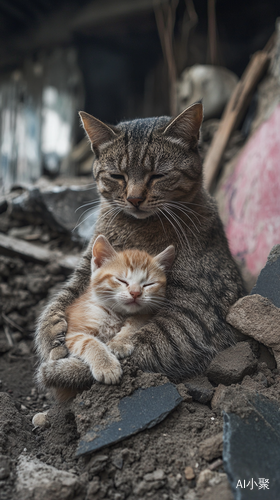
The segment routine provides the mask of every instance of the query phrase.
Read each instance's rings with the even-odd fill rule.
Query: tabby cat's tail
[[[79,392],[90,388],[94,380],[91,372],[89,366],[79,359],[74,357],[65,358],[56,360],[52,360],[42,363],[39,367],[36,376],[37,382],[39,386],[54,389],[54,394],[60,401],[64,401],[73,397]]]

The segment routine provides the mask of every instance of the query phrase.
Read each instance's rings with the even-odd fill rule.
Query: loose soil
[[[45,266],[26,262],[20,259],[0,256],[0,291],[1,295],[0,340],[0,456],[8,457],[10,474],[2,479],[0,470],[0,500],[17,500],[21,497],[16,489],[18,457],[28,456],[55,467],[59,470],[71,472],[80,480],[85,493],[78,497],[87,500],[109,499],[120,500],[126,499],[183,500],[228,500],[233,499],[221,461],[214,457],[210,462],[205,460],[200,453],[200,445],[204,440],[221,432],[223,428],[223,420],[220,410],[213,410],[210,402],[203,404],[193,401],[183,382],[176,386],[183,399],[179,406],[161,423],[119,443],[87,456],[75,458],[79,437],[84,435],[90,427],[116,411],[118,401],[138,388],[165,383],[167,379],[161,375],[144,373],[127,360],[122,362],[124,373],[122,383],[117,388],[96,383],[90,390],[78,395],[75,400],[66,404],[59,404],[54,401],[50,392],[38,390],[34,380],[36,360],[33,343],[33,337],[36,318],[50,298],[67,278],[57,264],[53,263]],[[247,375],[240,384],[230,385],[233,396],[243,391],[259,392],[280,402],[280,376],[277,369],[269,369],[265,363],[258,363],[257,372],[251,376]],[[37,230],[38,244],[69,251],[69,247],[76,253],[82,249],[66,236],[52,233],[48,228],[41,225]],[[31,421],[35,413],[48,411],[50,428],[34,428]],[[1,215],[0,230],[8,234],[12,228],[20,225],[6,214]],[[187,466],[193,470],[193,478],[187,479],[192,473],[184,473]],[[213,472],[202,475],[202,471],[211,468]],[[63,498],[71,499],[77,498],[74,494]],[[25,226],[22,220],[20,226]]]

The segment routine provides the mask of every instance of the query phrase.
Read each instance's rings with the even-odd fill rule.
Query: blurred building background
[[[262,48],[273,32],[276,17],[280,15],[280,4],[278,0],[251,0],[245,1],[217,0],[115,0],[0,0],[0,185],[6,189],[15,182],[28,182],[36,179],[43,173],[53,176],[60,174],[79,174],[88,172],[88,163],[82,168],[77,166],[76,157],[70,153],[83,136],[77,113],[80,108],[113,125],[120,120],[164,114],[174,114],[178,107],[174,99],[174,85],[184,69],[195,64],[209,64],[222,65],[240,76],[247,64],[251,54]]]

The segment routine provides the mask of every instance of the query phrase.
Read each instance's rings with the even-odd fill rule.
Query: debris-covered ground
[[[237,345],[221,353],[212,363],[206,375],[175,385],[181,401],[161,422],[130,437],[88,454],[75,456],[81,439],[88,440],[88,432],[97,427],[101,428],[112,419],[118,422],[118,404],[121,399],[133,395],[137,389],[164,386],[170,381],[158,374],[145,374],[127,360],[122,362],[124,373],[121,385],[116,387],[95,384],[72,402],[62,405],[55,403],[50,393],[39,391],[33,378],[36,361],[33,343],[33,334],[36,317],[52,295],[67,278],[67,271],[55,261],[39,264],[13,256],[0,255],[0,282],[1,300],[0,335],[0,500],[55,500],[70,499],[91,500],[106,499],[205,500],[229,500],[233,498],[223,463],[223,410],[235,413],[246,419],[249,411],[244,403],[258,393],[280,403],[280,375],[273,357],[263,345],[250,338],[243,337]],[[60,251],[79,255],[82,249],[81,245],[72,241],[66,233],[55,232],[38,219],[33,224],[31,219],[23,220],[5,210],[0,217],[0,234],[18,239],[19,245],[24,240],[53,251]],[[41,426],[31,424],[36,413],[43,413]]]

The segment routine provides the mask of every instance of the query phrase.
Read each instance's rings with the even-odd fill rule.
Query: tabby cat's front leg
[[[107,344],[109,348],[115,355],[119,359],[121,359],[129,356],[133,353],[134,347],[132,338],[135,332],[139,330],[142,326],[148,322],[150,318],[150,315],[144,315],[140,316],[132,316],[128,318],[123,326],[119,332]]]
[[[67,333],[66,341],[66,345],[71,353],[72,354],[78,357],[89,365],[91,371],[94,379],[105,384],[116,384],[120,381],[122,374],[121,366],[118,360],[105,344],[92,335],[81,332],[77,333]]]
[[[35,340],[37,351],[41,359],[46,361],[50,359],[54,360],[66,357],[68,353],[68,349],[65,345],[65,338],[67,330],[67,323],[65,314],[56,306],[60,305],[55,303],[49,306],[42,314],[38,322]]]

